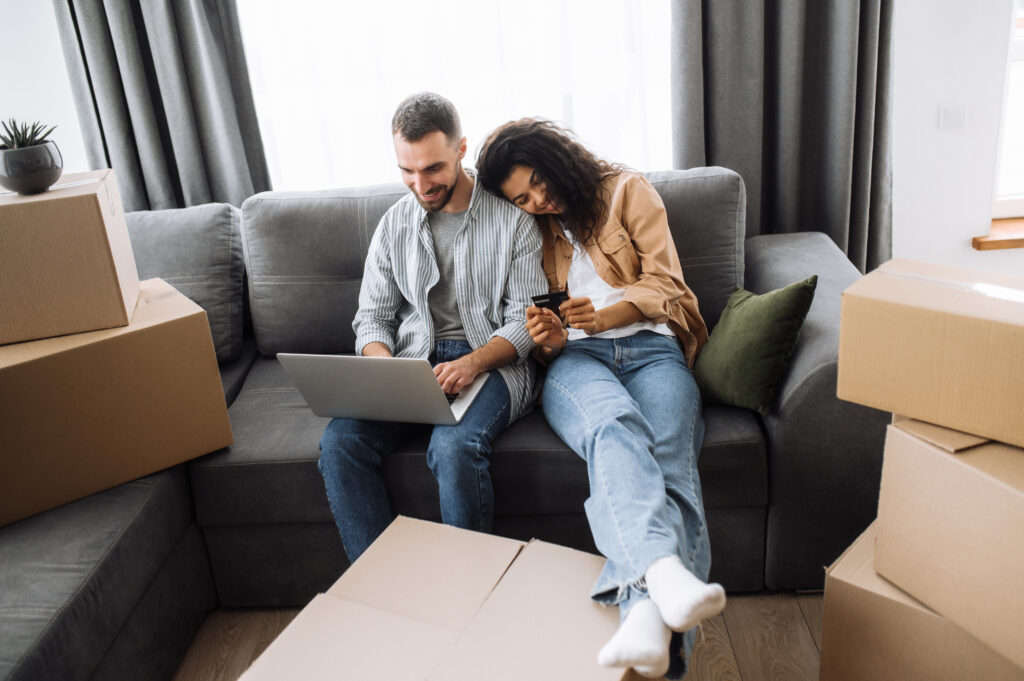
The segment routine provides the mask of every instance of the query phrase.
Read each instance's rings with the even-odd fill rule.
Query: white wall
[[[971,247],[971,238],[988,233],[995,180],[995,169],[1007,50],[1009,41],[1012,0],[896,0],[894,14],[893,248],[895,256],[1024,276],[1024,249],[978,252]],[[939,113],[942,108],[964,111],[963,125],[940,130]]]
[[[57,144],[63,157],[65,173],[85,171],[89,169],[59,38],[53,6],[49,0],[0,0],[0,16],[5,18],[0,24],[0,61],[3,65],[3,76],[0,82],[0,119],[7,121],[12,118],[30,123],[35,121],[58,126],[49,138]]]

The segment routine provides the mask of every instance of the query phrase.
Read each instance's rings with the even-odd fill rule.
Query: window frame
[[[1024,63],[1024,13],[1018,9],[1018,1],[1011,3],[1010,34],[1007,59],[1005,65],[1003,96],[993,189],[992,220],[1024,217],[1024,194],[1013,195],[1001,199],[998,194],[999,181],[1003,152],[1003,141],[1007,132],[1008,119],[1007,112],[1009,101],[1010,76],[1014,65],[1018,63]]]

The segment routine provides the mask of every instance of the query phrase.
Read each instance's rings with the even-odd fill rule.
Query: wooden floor
[[[822,607],[822,594],[770,594],[729,596],[725,612],[705,623],[694,652],[688,681],[816,681],[818,677]],[[277,609],[273,610],[219,610],[210,614],[203,623],[175,676],[173,681],[234,681],[286,626],[297,613],[299,609]]]

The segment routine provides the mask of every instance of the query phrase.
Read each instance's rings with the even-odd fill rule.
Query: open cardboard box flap
[[[990,478],[991,482],[1001,486],[1008,486],[1017,493],[1024,494],[1024,449],[974,435],[894,414],[892,424],[893,428],[915,439],[953,456],[951,461],[969,468]]]
[[[481,540],[482,535],[447,526],[400,516],[337,581],[326,593],[331,596],[363,604],[457,632],[464,630],[524,546],[522,542],[494,536]]]
[[[623,670],[602,668],[596,662],[597,651],[618,627],[617,609],[601,607],[587,596],[603,565],[604,558],[540,541],[526,543],[400,516],[325,594],[317,595],[242,677],[245,681],[291,677],[307,679],[372,678],[384,681],[453,681],[459,679],[558,679],[617,680],[628,676]]]
[[[989,438],[974,435],[932,424],[900,415],[893,414],[892,424],[905,432],[951,453],[956,453],[989,442]]]

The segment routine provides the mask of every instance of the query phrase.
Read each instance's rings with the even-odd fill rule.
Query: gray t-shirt
[[[466,336],[462,323],[454,284],[455,280],[455,237],[465,221],[466,213],[429,212],[428,217],[433,239],[435,255],[440,274],[439,282],[429,291],[428,302],[435,330],[435,340],[466,340]]]

